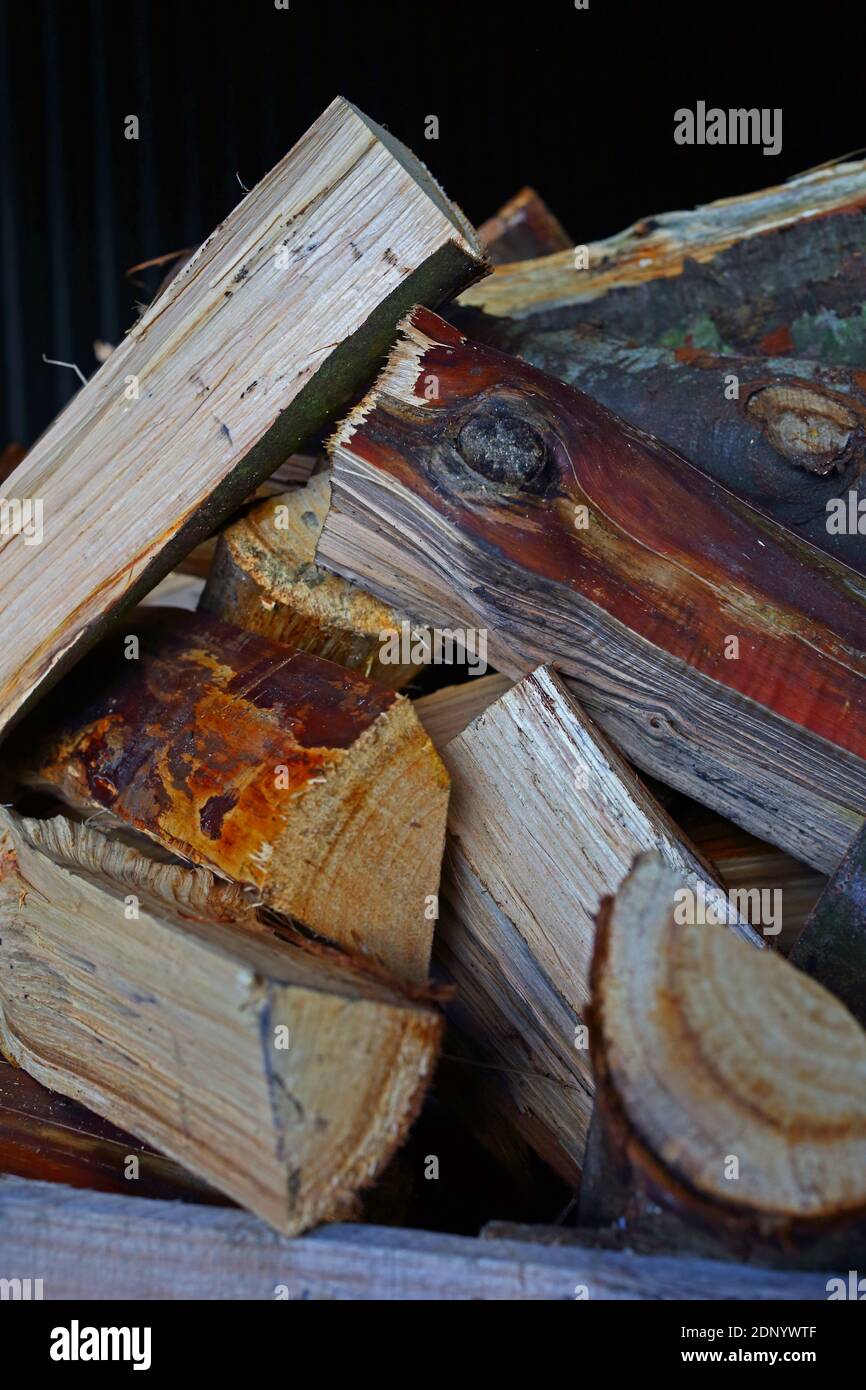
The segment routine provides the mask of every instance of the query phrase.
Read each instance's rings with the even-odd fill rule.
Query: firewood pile
[[[31,1268],[50,1250],[54,1297],[827,1298],[827,1280],[864,1259],[866,1194],[866,163],[839,163],[759,193],[648,219],[600,243],[578,246],[530,189],[474,232],[412,153],[340,98],[174,275],[38,443],[3,455],[0,896],[0,1252]]]

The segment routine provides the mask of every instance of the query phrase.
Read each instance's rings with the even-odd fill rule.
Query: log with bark
[[[657,437],[731,491],[822,550],[862,573],[866,572],[866,519],[862,531],[848,526],[849,511],[866,516],[866,372],[848,367],[827,367],[805,360],[722,355],[692,348],[669,349],[628,344],[584,325],[564,332],[536,333],[517,323],[501,344],[533,365],[577,388],[631,423]]]
[[[502,696],[442,751],[453,784],[441,914],[435,940],[436,957],[458,990],[449,1015],[491,1068],[487,1089],[529,1143],[568,1183],[578,1181],[592,1106],[593,1083],[583,1026],[588,1002],[595,915],[602,897],[616,890],[639,850],[656,847],[738,932],[757,942],[755,934],[731,912],[706,866],[592,722],[584,715],[554,672],[540,668]]]
[[[866,826],[855,838],[810,915],[795,943],[789,957],[793,963],[819,981],[842,1001],[861,1024],[866,1025]]]
[[[438,887],[448,796],[448,775],[407,700],[331,663],[201,614],[147,607],[79,665],[27,721],[18,780],[30,788],[49,789],[85,815],[101,809],[174,852],[251,888],[263,904],[351,951],[363,952],[402,978],[421,983],[427,976],[433,926],[429,904]]]
[[[589,1033],[597,1096],[614,1150],[629,1171],[633,1197],[663,1205],[735,1247],[756,1239],[806,1246],[836,1228],[862,1229],[866,1208],[866,1034],[838,1000],[776,953],[748,951],[733,933],[703,919],[683,881],[654,854],[641,856],[615,898],[606,899],[600,912],[593,958]]]
[[[116,609],[142,595],[365,383],[393,338],[394,324],[413,303],[444,298],[483,272],[484,258],[473,233],[411,153],[347,102],[338,98],[285,157],[201,246],[5,482],[8,495],[42,506],[44,524],[41,545],[20,534],[6,537],[0,551],[0,580],[6,620],[0,660],[0,732],[99,635]]]
[[[532,187],[524,187],[495,214],[478,228],[478,238],[486,248],[491,261],[496,264],[533,259],[573,248],[573,241],[538,193]]]
[[[379,383],[337,431],[332,444],[332,503],[317,549],[317,560],[429,622],[489,630],[490,660],[513,678],[546,661],[557,665],[588,712],[638,766],[825,873],[832,871],[866,814],[866,590],[863,579],[769,521],[667,449],[582,395],[524,363],[469,341],[435,315],[419,309],[409,317]]]
[[[355,1194],[382,1170],[414,1117],[432,1074],[441,1028],[438,1010],[331,950],[257,921],[239,888],[215,880],[208,870],[155,862],[138,851],[60,816],[33,821],[3,809],[0,813],[0,1051],[45,1084],[126,1128],[288,1234],[354,1210]]]
[[[202,611],[237,626],[289,644],[359,672],[388,689],[400,689],[417,675],[420,666],[384,661],[386,633],[401,630],[407,618],[347,581],[315,566],[316,543],[330,503],[330,477],[323,472],[295,491],[276,495],[251,510],[221,533],[201,604]]]
[[[485,330],[493,341],[507,316],[529,321],[537,328],[569,328],[580,322],[640,343],[776,356],[784,353],[857,367],[866,365],[866,243],[862,226],[866,204],[866,161],[837,164],[758,192],[718,201],[697,209],[645,218],[614,237],[538,259],[498,267],[486,283],[463,294],[461,304],[490,316]],[[483,331],[477,323],[471,330],[477,337]]]

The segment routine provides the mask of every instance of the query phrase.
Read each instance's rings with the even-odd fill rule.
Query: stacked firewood
[[[866,1181],[866,164],[841,164],[758,194],[647,220],[604,242],[578,247],[529,189],[475,233],[407,149],[340,99],[169,281],[121,344],[26,456],[9,455],[5,516],[27,518],[0,546],[0,726],[5,740],[0,838],[0,1051],[0,1212],[7,1251],[51,1251],[59,1293],[196,1294],[219,1262],[224,1294],[297,1297],[826,1297],[826,1278],[863,1256]],[[92,1190],[64,1204],[60,1234],[51,1182]],[[101,1229],[116,1222],[108,1261]]]

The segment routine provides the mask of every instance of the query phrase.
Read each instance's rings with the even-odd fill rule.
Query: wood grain
[[[754,945],[758,938],[728,907],[709,870],[551,670],[539,669],[513,687],[442,751],[452,784],[442,913],[435,939],[436,958],[458,988],[449,1015],[492,1068],[487,1087],[524,1137],[567,1182],[578,1182],[592,1107],[593,1083],[587,1040],[580,1035],[590,997],[589,977],[596,914],[602,897],[616,891],[638,851],[653,847],[695,887],[701,882],[721,914]]]
[[[473,233],[411,154],[340,97],[195,253],[5,482],[8,496],[41,500],[45,512],[42,544],[26,546],[22,535],[6,535],[0,546],[0,587],[4,595],[6,626],[0,659],[0,731],[7,728],[45,682],[55,678],[99,636],[109,615],[146,591],[362,386],[393,338],[394,323],[412,303],[447,295],[482,271],[483,261]]]
[[[354,1210],[355,1195],[383,1170],[417,1112],[433,1070],[442,1025],[438,1011],[350,963],[347,958],[257,923],[237,888],[214,880],[207,870],[152,862],[137,851],[60,817],[34,822],[0,809],[0,1050],[37,1079],[152,1144],[287,1234]]]
[[[448,797],[448,777],[408,700],[330,662],[201,614],[143,607],[122,633],[108,639],[61,684],[27,722],[18,776],[22,784],[58,793],[80,812],[103,810],[174,852],[252,889],[260,901],[351,951],[363,953],[401,977],[422,984],[427,978],[433,923],[425,910],[438,885]],[[138,657],[127,659],[130,638],[138,641]]]
[[[165,1202],[144,1202],[112,1195],[78,1193],[51,1185],[8,1179],[0,1181],[0,1277],[22,1268],[44,1271],[44,1299],[367,1300],[470,1300],[679,1299],[827,1299],[827,1277],[823,1274],[781,1274],[711,1261],[637,1256],[627,1252],[563,1249],[522,1241],[489,1241],[422,1231],[339,1224],[290,1240],[280,1239],[246,1212],[196,1208]]]
[[[832,871],[866,813],[866,582],[782,530],[662,446],[570,388],[520,361],[469,341],[428,311],[418,310],[404,325],[401,339],[378,384],[333,439],[332,505],[317,549],[317,560],[391,600],[397,593],[416,618],[489,630],[490,660],[514,678],[545,662],[556,664],[587,711],[638,766],[824,872]]]

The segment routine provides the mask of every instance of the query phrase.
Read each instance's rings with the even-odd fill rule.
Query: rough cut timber
[[[563,384],[516,359],[471,342],[428,310],[416,310],[377,384],[333,439],[332,503],[317,550],[319,562],[406,606],[421,621],[488,629],[490,662],[514,678],[547,661],[561,669],[583,706],[638,766],[824,872],[832,871],[866,814],[866,580],[779,528],[654,440]]]
[[[0,1058],[0,1174],[57,1182],[92,1190],[120,1192],[138,1197],[181,1199],[203,1202],[224,1200],[220,1195],[182,1167],[74,1101],[47,1089],[21,1068]]]
[[[201,604],[201,610],[249,631],[282,641],[359,672],[388,689],[399,689],[415,677],[421,667],[382,661],[384,636],[409,620],[356,586],[315,566],[315,547],[330,501],[330,481],[326,472],[313,477],[305,486],[266,500],[222,532]]]
[[[43,502],[44,540],[26,547],[22,535],[8,535],[0,548],[0,589],[4,597],[5,628],[0,661],[0,732],[32,699],[41,685],[83,654],[119,606],[142,595],[363,385],[393,338],[394,324],[413,302],[443,298],[481,273],[484,263],[471,230],[409,151],[342,99],[337,98],[286,157],[240,204],[187,263],[7,480],[7,495]]]
[[[20,780],[31,787],[52,789],[80,812],[102,808],[176,853],[254,889],[264,904],[350,950],[364,953],[405,980],[426,981],[433,926],[427,903],[438,887],[448,796],[448,775],[407,700],[331,663],[202,615],[167,609],[140,609],[127,630],[107,640],[50,695],[28,723]],[[125,659],[130,636],[139,639],[139,659]]]
[[[412,1121],[431,1077],[442,1023],[437,1012],[340,957],[257,924],[236,886],[218,883],[207,870],[154,863],[134,850],[62,817],[34,822],[0,810],[0,1050],[41,1081],[145,1139],[288,1235],[353,1208],[354,1194],[380,1172]]]
[[[498,212],[479,227],[478,236],[494,264],[527,260],[573,248],[573,241],[536,191],[526,186],[504,205]]]
[[[711,924],[685,923],[679,905],[684,881],[653,854],[642,856],[614,899],[606,899],[600,914],[593,958],[590,1040],[598,1101],[616,1147],[629,1163],[635,1190],[733,1240],[747,1233],[780,1240],[822,1236],[835,1224],[859,1222],[866,1212],[866,1033],[828,991],[773,952],[750,953],[734,934]]]
[[[429,1231],[347,1224],[330,1225],[291,1240],[280,1239],[248,1213],[97,1193],[75,1193],[59,1186],[10,1178],[0,1182],[0,1277],[17,1276],[22,1269],[45,1269],[44,1299],[207,1300],[525,1300],[626,1299],[827,1300],[827,1273],[784,1274],[714,1261],[637,1256],[629,1252],[566,1248],[519,1240],[484,1240]]]
[[[486,284],[463,294],[461,302],[501,321],[506,316],[529,320],[537,327],[570,328],[580,321],[639,343],[774,355],[784,353],[860,367],[866,362],[866,241],[863,218],[866,207],[866,161],[836,165],[742,197],[725,199],[691,211],[668,213],[642,220],[612,238],[535,260],[498,267]],[[495,336],[495,322],[486,327]]]
[[[862,530],[848,527],[849,492],[866,515],[866,372],[853,368],[824,366],[806,360],[723,355],[690,348],[669,349],[631,345],[583,325],[565,332],[534,333],[517,324],[506,342],[510,351],[588,395],[623,418],[661,440],[734,493],[815,546],[862,573],[866,572],[866,518]]]
[[[866,1025],[866,826],[855,838],[813,910],[790,954],[791,962],[815,978],[842,1001],[861,1024]]]
[[[583,714],[554,672],[542,668],[531,674],[493,704],[442,752],[453,783],[441,915],[435,939],[436,956],[458,988],[450,1017],[477,1046],[491,1069],[487,1084],[525,1138],[566,1181],[574,1183],[580,1174],[592,1103],[593,1085],[587,1046],[579,1031],[587,1011],[595,916],[603,896],[616,891],[638,851],[654,847],[697,888],[699,881],[724,919],[755,943],[759,938],[732,913],[706,867],[605,738]]]
[[[436,749],[440,751],[494,701],[499,699],[514,683],[507,677],[494,673],[466,681],[461,684],[444,687],[413,701],[413,707]]]

